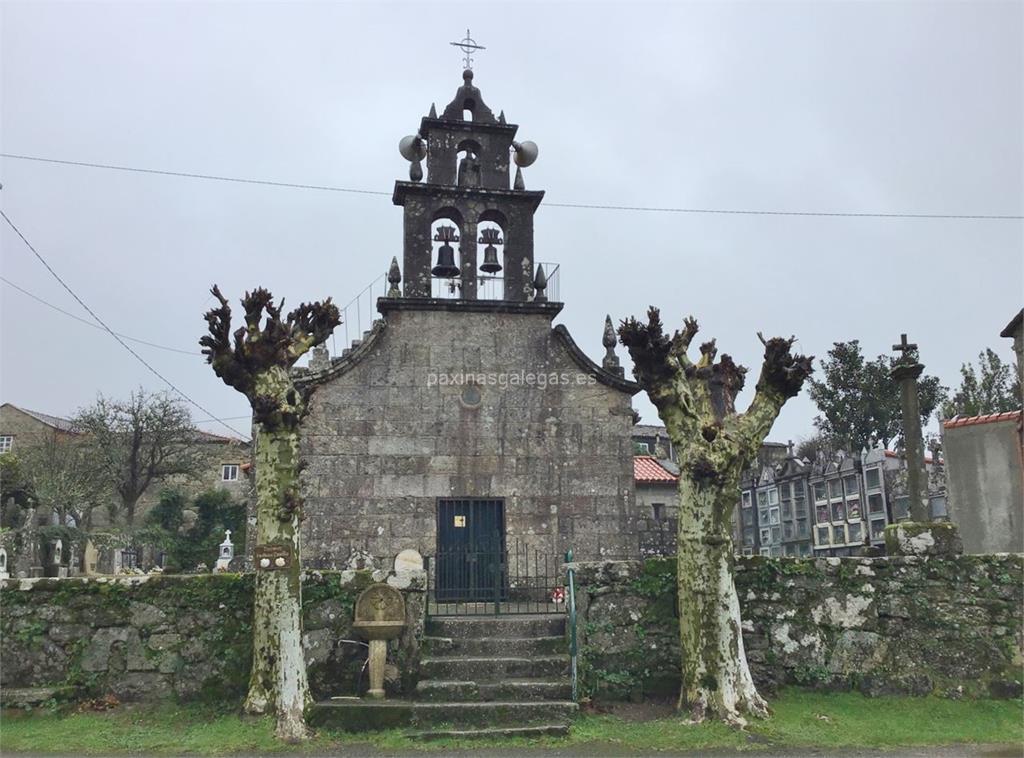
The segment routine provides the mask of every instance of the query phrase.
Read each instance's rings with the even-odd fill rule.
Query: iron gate
[[[438,501],[437,549],[435,555],[426,557],[427,577],[427,613],[431,616],[563,613],[565,598],[560,558],[531,547],[521,540],[506,541],[504,503],[501,499],[443,499]]]

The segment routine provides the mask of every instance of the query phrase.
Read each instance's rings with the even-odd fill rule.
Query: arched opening
[[[475,102],[473,99],[468,98],[464,101],[463,108],[463,120],[471,122],[474,120]]]
[[[462,187],[481,187],[480,146],[475,140],[468,139],[460,142],[456,148],[456,185]]]
[[[504,300],[504,276],[507,265],[505,252],[507,223],[504,215],[495,210],[488,210],[481,214],[477,229],[477,260],[479,264],[477,295],[478,299],[495,300]]]
[[[461,239],[462,217],[455,208],[444,208],[435,213],[430,229],[431,249],[431,295],[436,298],[455,299],[461,298]]]

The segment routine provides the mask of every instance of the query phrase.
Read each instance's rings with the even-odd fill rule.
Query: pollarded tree
[[[682,667],[682,684],[678,707],[697,721],[716,719],[743,725],[746,716],[767,717],[769,709],[754,686],[744,652],[739,605],[734,582],[734,555],[731,524],[742,471],[751,465],[786,400],[798,393],[812,369],[811,358],[790,353],[794,339],[773,338],[766,341],[764,360],[753,401],[745,414],[736,413],[734,399],[743,386],[745,370],[724,353],[716,363],[715,340],[700,345],[700,358],[694,364],[686,353],[698,329],[697,321],[687,318],[682,331],[666,337],[658,309],[651,307],[646,324],[631,317],[620,325],[619,335],[634,363],[634,375],[655,405],[678,454],[680,464],[677,573]]]
[[[301,501],[299,489],[299,424],[307,410],[307,396],[293,383],[289,370],[303,354],[325,341],[340,322],[339,311],[329,298],[322,303],[302,304],[282,319],[283,300],[275,306],[272,294],[260,287],[240,300],[245,312],[244,324],[231,335],[231,307],[215,285],[211,291],[221,305],[205,314],[210,332],[199,341],[217,376],[247,397],[253,411],[257,514],[255,543],[257,554],[269,557],[257,564],[253,625],[253,663],[245,709],[249,714],[277,713],[277,737],[291,742],[307,738],[304,711],[310,700],[301,636],[301,598],[299,532]]]

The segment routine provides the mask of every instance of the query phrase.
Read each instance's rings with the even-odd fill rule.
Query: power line
[[[29,241],[1,208],[0,215],[15,232],[43,265],[62,286],[94,319],[105,330],[123,347],[153,374],[184,399],[213,420],[217,421],[235,434],[242,438],[247,436],[217,417],[187,395],[159,372],[136,352],[95,313],[63,280]]]
[[[0,281],[39,303],[92,328],[103,330],[101,326],[78,316],[55,305],[28,291],[0,275]],[[159,349],[192,356],[202,355],[201,351],[190,351],[162,345],[126,335],[117,332],[117,336],[127,340]]]
[[[740,209],[633,206],[621,205],[547,202],[546,207],[637,212],[658,212],[662,213],[810,217],[909,219],[994,220],[1023,220],[1023,215],[985,214],[950,214],[859,212],[791,211]],[[295,183],[143,168],[4,153],[0,153],[0,157],[55,164],[148,174],[289,188],[381,196],[392,196],[391,192],[321,185]]]

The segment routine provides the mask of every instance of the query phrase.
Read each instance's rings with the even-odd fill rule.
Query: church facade
[[[433,107],[416,134],[401,141],[401,152],[410,162],[410,181],[396,181],[393,202],[404,210],[402,266],[393,260],[388,295],[376,301],[380,317],[357,346],[331,359],[321,347],[308,367],[296,369],[297,380],[310,390],[309,412],[301,429],[304,492],[303,561],[311,567],[346,567],[365,554],[384,560],[407,548],[431,557],[455,550],[502,549],[513,543],[556,561],[571,547],[579,558],[630,554],[637,549],[631,399],[640,387],[625,378],[613,351],[614,335],[606,323],[606,355],[600,365],[584,355],[564,326],[552,324],[564,305],[547,298],[552,266],[534,261],[533,218],[544,192],[526,190],[522,172],[537,156],[536,145],[514,141],[518,128],[487,108],[468,68],[457,94],[439,116]]]

